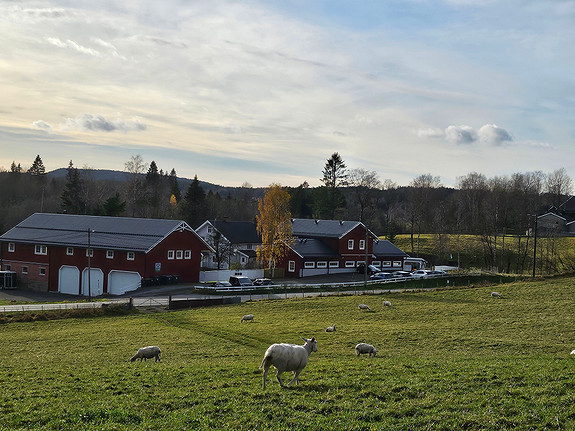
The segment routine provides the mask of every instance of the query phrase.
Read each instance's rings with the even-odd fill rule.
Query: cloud
[[[67,118],[65,122],[61,127],[62,130],[100,131],[110,132],[117,131],[142,131],[147,129],[147,125],[137,118],[133,118],[132,120],[125,120],[119,117],[116,119],[111,121],[100,115],[85,114],[79,114],[76,118]]]
[[[471,127],[466,125],[456,126],[451,125],[446,128],[445,133],[446,138],[448,142],[454,144],[458,145],[465,144],[472,144],[477,141],[478,136],[476,131]]]
[[[81,45],[69,39],[64,42],[58,38],[49,37],[46,38],[47,42],[55,46],[62,48],[71,48],[81,53],[97,57],[102,57],[99,51]]]
[[[53,129],[51,125],[45,121],[39,120],[32,123],[32,127],[33,129],[42,130],[48,132],[52,132]]]
[[[493,124],[488,124],[481,127],[478,132],[479,140],[487,144],[499,146],[509,142],[513,141],[513,139],[509,133],[505,130]]]
[[[456,145],[467,145],[482,144],[494,146],[501,146],[507,143],[513,142],[513,138],[508,131],[494,124],[486,124],[476,131],[473,127],[466,125],[458,125],[460,126],[450,125],[444,130],[432,128],[424,129],[420,129],[416,132],[419,138],[445,138],[448,143]]]

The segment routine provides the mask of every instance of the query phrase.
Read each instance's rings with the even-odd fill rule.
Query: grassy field
[[[229,306],[178,311],[0,324],[0,334],[4,348],[0,358],[0,429],[180,430],[184,429],[331,430],[575,429],[575,357],[569,354],[575,347],[575,277],[566,277],[530,282],[519,282],[496,286],[404,294],[370,295],[252,302]],[[301,343],[300,336],[318,338],[318,353],[313,353],[297,387],[281,388],[271,372],[266,390],[262,390],[262,373],[258,368],[266,347],[275,342]],[[138,347],[153,344],[163,347],[163,362],[127,362]],[[355,357],[354,347],[359,341],[376,345],[378,357]],[[253,312],[256,322],[239,324],[241,315]],[[361,312],[356,306],[361,302],[372,306],[373,312]],[[339,331],[325,334],[324,328],[336,323]],[[490,291],[499,290],[503,299],[491,298]],[[385,298],[393,303],[392,308],[381,306]]]

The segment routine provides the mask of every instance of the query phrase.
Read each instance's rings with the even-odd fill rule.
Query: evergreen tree
[[[21,173],[22,171],[21,165],[20,164],[16,165],[14,161],[13,161],[11,165],[10,173]]]
[[[345,163],[339,154],[336,151],[327,161],[323,170],[323,177],[321,181],[324,183],[325,189],[320,194],[320,198],[316,207],[316,212],[326,215],[330,218],[334,218],[336,209],[345,205],[345,199],[339,187],[347,185],[347,179],[348,177]]]
[[[32,165],[28,170],[27,172],[31,175],[37,176],[41,176],[45,174],[45,168],[43,164],[42,160],[38,154]]]
[[[184,212],[186,221],[194,228],[198,227],[206,219],[206,195],[204,189],[199,183],[197,176],[195,174],[193,181],[189,186],[185,198],[185,208]]]
[[[176,202],[179,202],[181,199],[181,194],[175,169],[172,168],[172,169],[169,175],[170,190],[171,196],[172,194],[175,198]]]
[[[116,193],[114,196],[107,199],[103,206],[104,210],[104,215],[111,216],[120,216],[124,213],[126,206],[126,202],[121,200],[119,193]]]
[[[62,204],[61,204],[63,211],[72,214],[85,214],[87,205],[84,199],[83,187],[83,183],[78,169],[73,166],[72,160],[70,160],[67,170],[66,181],[61,197]]]

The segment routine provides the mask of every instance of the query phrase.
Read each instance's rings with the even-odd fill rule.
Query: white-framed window
[[[175,251],[173,250],[168,250],[168,254],[167,256],[168,260],[173,260],[175,257]]]
[[[21,270],[22,274],[28,274],[28,266],[22,266]]]
[[[317,264],[317,268],[327,268],[327,261],[318,261]]]
[[[382,263],[382,267],[391,267],[391,261],[383,261]]]
[[[295,261],[291,260],[288,263],[288,272],[295,272]]]
[[[355,240],[351,239],[349,240],[348,241],[348,250],[353,250],[354,246],[354,241]]]
[[[46,255],[47,253],[47,247],[44,245],[35,245],[35,254],[38,255]]]
[[[315,268],[315,262],[311,261],[313,262],[304,262],[304,268],[308,269]]]
[[[111,259],[115,258],[114,257],[114,251],[112,250],[107,250],[106,253],[106,258]]]
[[[351,268],[355,267],[355,261],[346,261],[345,263],[345,267],[347,268]]]
[[[8,243],[8,252],[15,252],[15,243]]]
[[[4,270],[9,271],[11,271],[11,264],[5,264],[4,266]]]
[[[393,267],[402,267],[402,261],[393,261]]]
[[[46,274],[46,268],[42,267],[40,268],[39,269],[39,275],[41,276],[45,276]]]
[[[359,240],[359,249],[361,250],[365,250],[365,240],[363,239],[361,240]]]
[[[127,260],[134,261],[135,259],[135,252],[131,251],[130,251],[128,252],[127,253]]]
[[[247,244],[246,247],[247,250],[252,250],[253,246],[252,244]]]
[[[329,267],[332,268],[338,268],[339,266],[339,261],[330,261],[329,263]]]
[[[95,250],[91,249],[86,249],[86,257],[93,257],[93,251]]]
[[[66,254],[70,256],[74,255],[74,248],[72,247],[67,247],[66,250]]]
[[[179,260],[183,259],[183,250],[177,250],[176,253],[176,259],[180,259]]]
[[[381,261],[372,261],[372,265],[379,268],[381,267]]]
[[[247,260],[246,258],[242,256],[240,259],[240,263],[242,264],[246,264]]]
[[[184,253],[184,259],[191,259],[191,250],[185,250]]]

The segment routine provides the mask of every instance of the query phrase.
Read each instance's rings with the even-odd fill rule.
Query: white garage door
[[[135,272],[112,270],[114,271],[110,271],[108,278],[108,294],[119,295],[124,294],[124,293],[135,290],[139,288],[141,284],[141,277],[139,273]]]
[[[61,293],[79,295],[79,290],[80,272],[77,267],[69,266],[63,266],[59,269],[58,290]]]
[[[88,276],[88,270],[87,268],[83,270],[82,277],[82,295],[92,297],[101,295],[103,292],[103,280],[104,276],[102,271],[97,268],[90,268],[89,277]]]

